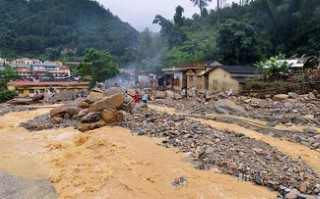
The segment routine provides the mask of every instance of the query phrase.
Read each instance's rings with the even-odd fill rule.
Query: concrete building
[[[38,59],[22,58],[18,59],[17,59],[11,62],[10,65],[13,68],[30,68],[31,66],[31,64],[39,64],[42,62]]]
[[[65,68],[66,69],[62,69],[59,65],[59,64],[52,62],[42,62],[44,63],[31,64],[31,73],[39,76],[43,76],[44,74],[48,72],[52,73],[55,77],[61,77],[70,76],[70,70]]]
[[[89,82],[42,82],[22,81],[10,81],[7,85],[9,90],[13,90],[17,92],[19,97],[31,97],[35,95],[37,90],[41,93],[43,93],[51,87],[55,88],[57,92],[61,92],[65,90],[71,90],[75,92],[83,91],[87,91],[89,88]]]

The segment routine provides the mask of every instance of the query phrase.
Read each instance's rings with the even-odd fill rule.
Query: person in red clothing
[[[135,95],[133,97],[135,104],[139,104],[140,102],[140,97],[138,91],[136,91]]]

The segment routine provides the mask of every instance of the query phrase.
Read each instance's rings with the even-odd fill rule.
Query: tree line
[[[183,17],[184,8],[178,6],[172,19],[167,19],[160,15],[155,16],[153,22],[161,26],[160,35],[154,35],[149,30],[145,30],[141,36],[143,41],[147,39],[146,35],[153,38],[153,42],[148,42],[148,45],[140,45],[140,47],[148,50],[156,48],[160,49],[158,53],[154,53],[152,57],[148,56],[144,60],[148,60],[148,64],[158,68],[160,63],[165,66],[178,66],[186,63],[207,60],[216,60],[224,64],[237,65],[252,65],[260,61],[279,54],[284,54],[288,57],[298,56],[303,56],[310,57],[310,65],[318,63],[320,48],[320,1],[314,0],[254,0],[242,1],[214,10],[207,10],[207,4],[212,0],[190,0],[194,5],[199,7],[201,15],[194,14],[191,19]],[[155,47],[151,45],[156,43],[162,44]],[[222,0],[217,0],[218,3]]]

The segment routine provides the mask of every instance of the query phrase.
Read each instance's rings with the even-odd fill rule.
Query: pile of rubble
[[[271,126],[269,127],[263,127],[244,122],[243,120],[235,119],[236,118],[214,117],[199,116],[197,117],[207,119],[214,120],[219,122],[228,123],[234,123],[245,127],[245,128],[253,130],[266,135],[279,138],[284,138],[289,141],[292,142],[301,144],[313,150],[320,152],[320,134],[316,129],[312,128],[304,128],[303,132],[284,130],[279,130],[272,128],[271,128],[274,124],[275,123],[269,124],[267,124]]]
[[[13,112],[19,112],[24,111],[31,110],[35,109],[33,107],[29,107],[17,105],[15,105],[1,104],[0,107],[0,116],[2,116],[8,113]]]
[[[252,97],[247,97],[243,96],[236,98],[232,98],[232,100],[241,105],[247,110],[249,117],[260,119],[267,121],[276,121],[279,123],[285,124],[289,126],[293,124],[311,124],[316,126],[320,126],[320,99],[317,99],[318,95],[313,94],[312,92],[307,95],[299,95],[292,93],[274,95],[272,99],[268,96],[268,98],[264,99],[259,99]]]
[[[224,93],[218,93],[206,92],[200,93],[200,97],[192,100],[183,100],[175,101],[173,95],[173,91],[169,91],[163,92],[159,91],[155,91],[154,94],[155,103],[175,108],[188,113],[194,113],[203,115],[217,112],[219,113],[243,116],[266,121],[284,124],[290,126],[294,124],[299,125],[309,125],[320,126],[320,100],[316,91],[310,93],[306,95],[297,95],[296,93],[280,94],[272,96],[268,96],[264,99],[254,98],[256,97],[241,96],[237,97],[233,96],[228,96]],[[172,93],[169,95],[166,93]]]
[[[31,131],[72,126],[74,126],[79,130],[83,132],[94,129],[99,128],[108,124],[115,124],[121,122],[124,118],[123,114],[121,110],[124,107],[125,103],[124,95],[122,90],[118,88],[111,88],[106,91],[101,90],[97,89],[93,90],[86,98],[80,98],[71,103],[62,105],[51,110],[49,115],[44,115],[40,116],[21,124],[24,127]]]
[[[139,135],[145,135],[157,137],[164,137],[163,145],[166,147],[176,147],[193,157],[195,167],[199,169],[209,169],[216,166],[221,172],[235,176],[244,181],[250,181],[267,187],[273,190],[279,191],[283,186],[292,189],[297,188],[301,193],[313,195],[320,195],[320,177],[307,165],[301,160],[295,161],[268,144],[257,140],[245,137],[244,134],[225,131],[220,131],[196,121],[192,121],[183,116],[171,115],[148,110],[149,111],[140,112],[127,119],[125,126],[129,128],[135,133]]]

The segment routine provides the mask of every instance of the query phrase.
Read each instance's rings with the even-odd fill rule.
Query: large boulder
[[[90,104],[89,103],[84,100],[86,99],[80,98],[79,98],[72,103],[71,104],[78,107],[83,109],[88,108]]]
[[[214,103],[214,108],[216,111],[216,112],[224,114],[242,114],[240,115],[246,114],[245,108],[236,104],[232,101],[228,99],[220,99]]]
[[[311,92],[308,94],[308,98],[312,100],[315,100],[316,98],[316,97],[313,92]]]
[[[67,105],[63,105],[55,108],[50,111],[50,116],[53,117],[62,117],[62,119],[65,115],[66,114],[71,115],[69,116],[77,115],[81,109],[82,108],[78,108],[80,107],[73,105],[75,104],[65,104]]]
[[[175,92],[170,90],[166,90],[165,92],[167,97],[173,99],[175,98]]]
[[[180,94],[170,90],[166,90],[165,93],[167,98],[174,99],[181,99],[182,98]]]
[[[103,111],[101,110],[111,107],[115,107],[113,108],[119,109],[123,107],[124,103],[124,95],[121,93],[117,93],[119,94],[112,95],[104,98],[96,102],[89,106],[89,112],[90,112]]]
[[[124,117],[122,113],[122,112],[119,111],[112,107],[111,107],[104,109],[101,113],[101,115],[104,121],[106,121],[108,123],[114,123],[122,121]]]
[[[80,125],[76,128],[80,131],[83,132],[95,129],[100,128],[106,125],[106,122],[102,120],[100,120],[94,123],[84,123],[78,124]]]
[[[122,94],[124,93],[124,89],[123,91],[120,87],[111,87],[105,90],[104,91],[104,95],[107,96],[111,96],[117,94]]]
[[[103,92],[99,92],[95,91],[92,90],[88,96],[87,97],[88,100],[92,102],[95,102],[104,98],[105,96]]]
[[[289,95],[285,94],[277,94],[273,96],[273,100],[276,101],[283,101],[289,98]]]
[[[290,92],[289,91],[288,96],[294,99],[298,99],[301,97],[299,95],[294,92]]]
[[[166,97],[166,92],[162,91],[154,91],[154,99],[165,99]]]
[[[78,119],[88,114],[89,113],[88,109],[81,109],[78,114],[77,117]]]
[[[83,123],[93,123],[99,121],[101,118],[101,113],[99,112],[89,112],[89,113],[80,118],[80,122]]]

